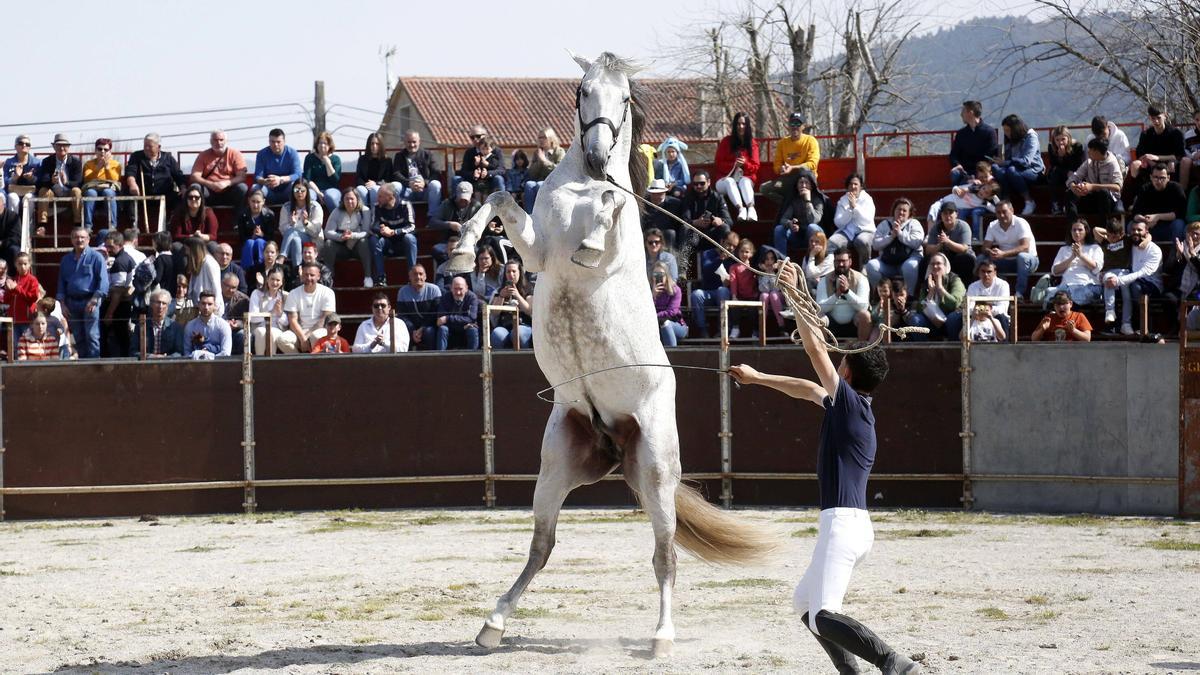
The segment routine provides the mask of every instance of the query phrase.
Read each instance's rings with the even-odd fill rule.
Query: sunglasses
[[[15,147],[31,147],[31,143],[29,142],[18,142]]]
[[[188,201],[200,201],[202,196],[193,194],[194,195],[188,195],[187,198]]]
[[[389,305],[382,303],[376,303],[372,305],[373,310],[374,309],[387,309]]]
[[[111,150],[111,148],[105,147],[97,147],[94,149],[98,152],[107,152]]]
[[[308,189],[302,186],[299,186],[293,189],[293,193],[297,193],[306,192],[307,190]]]
[[[663,244],[661,240],[656,239],[654,240],[647,240],[647,244],[652,245],[659,245]]]
[[[478,140],[482,138],[484,136],[477,134],[471,134],[473,135],[469,135],[469,139],[474,140]]]

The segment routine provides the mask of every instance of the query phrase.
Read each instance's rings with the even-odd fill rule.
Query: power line
[[[382,117],[385,113],[384,112],[372,110],[344,104],[338,103],[327,108],[327,112],[339,107],[375,115]]]
[[[304,120],[292,120],[284,122],[235,127],[229,127],[223,130],[227,132],[239,131],[296,125],[311,129],[310,125]],[[209,136],[211,129],[190,132],[180,132],[160,135],[160,139],[175,138],[181,138],[193,136]],[[138,137],[112,139],[113,144],[127,143],[144,140],[142,135]],[[41,151],[50,150],[53,146],[37,146],[30,149],[34,151]]]
[[[10,123],[0,124],[0,128],[58,125],[112,121],[158,117],[205,114],[217,112],[231,112],[296,106],[307,115],[311,113],[301,103],[291,102],[283,103],[223,108],[214,108],[185,111],[140,114],[68,120]]]

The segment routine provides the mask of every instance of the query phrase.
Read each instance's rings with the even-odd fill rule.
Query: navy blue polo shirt
[[[826,412],[821,426],[817,467],[821,509],[843,507],[867,509],[866,486],[876,454],[875,420],[871,406],[871,398],[860,394],[850,387],[844,379],[839,378],[835,397],[826,396],[822,402]]]

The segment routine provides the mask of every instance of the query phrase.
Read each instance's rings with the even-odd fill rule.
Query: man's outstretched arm
[[[823,400],[827,392],[817,383],[805,379],[762,373],[750,366],[744,364],[730,367],[729,374],[738,384],[755,384],[770,387],[791,397],[810,401],[817,405],[823,405]]]

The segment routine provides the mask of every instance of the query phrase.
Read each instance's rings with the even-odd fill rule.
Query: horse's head
[[[632,124],[631,95],[629,76],[634,70],[627,62],[607,52],[592,62],[578,56],[572,56],[585,72],[576,93],[576,106],[580,149],[584,153],[586,170],[591,178],[602,181],[606,178],[610,156],[617,147],[621,139],[622,131]]]

